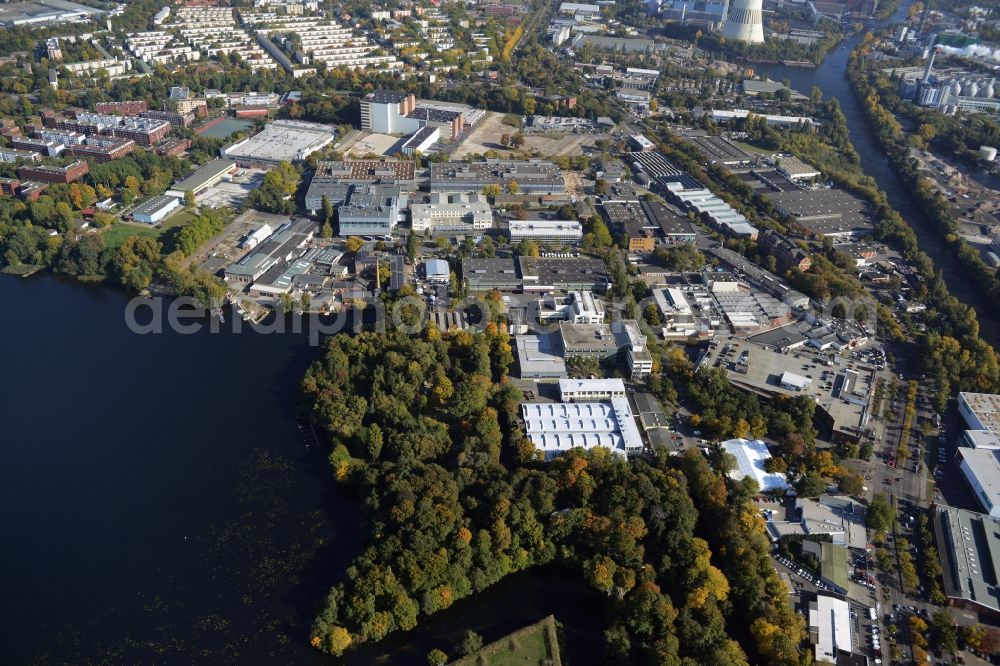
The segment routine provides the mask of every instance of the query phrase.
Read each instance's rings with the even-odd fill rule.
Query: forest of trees
[[[809,661],[809,650],[799,651],[805,629],[768,559],[769,545],[750,498],[757,491],[752,482],[733,483],[725,476],[727,457],[716,451],[713,469],[700,451],[681,458],[665,455],[626,461],[604,450],[576,451],[547,463],[540,461],[516,421],[522,394],[505,376],[512,360],[508,336],[502,326],[491,322],[484,333],[440,332],[432,326],[419,338],[396,332],[330,337],[323,357],[308,370],[301,386],[315,422],[329,438],[333,478],[356,493],[362,503],[368,545],[331,590],[313,626],[311,642],[318,649],[338,655],[359,643],[379,640],[393,631],[411,629],[424,617],[491,586],[510,573],[550,562],[575,569],[607,602],[606,657],[613,662],[689,665],[800,664]]]

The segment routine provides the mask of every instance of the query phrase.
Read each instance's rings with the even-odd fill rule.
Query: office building
[[[560,401],[565,402],[591,402],[609,400],[616,398],[626,398],[626,392],[624,382],[619,378],[612,378],[608,379],[561,379],[559,383]]]
[[[464,233],[487,230],[493,227],[493,217],[490,205],[485,201],[469,201],[471,197],[464,195],[454,195],[453,199],[439,195],[432,195],[430,204],[412,204],[410,208],[411,226],[414,232],[423,233],[429,230],[433,233]]]
[[[565,297],[552,294],[545,296],[538,301],[537,308],[537,318],[540,323],[547,323],[555,321],[568,321],[575,324],[602,324],[605,319],[605,308],[603,302],[590,291],[571,291]]]
[[[349,186],[348,194],[342,203],[335,203],[339,228],[339,235],[343,236],[386,235],[391,234],[399,221],[401,193],[398,185],[386,185],[362,183]]]

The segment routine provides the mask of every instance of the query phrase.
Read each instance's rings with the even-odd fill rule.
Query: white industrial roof
[[[450,269],[447,261],[440,259],[430,259],[425,262],[425,270],[428,278],[435,277],[444,277],[446,278],[450,276]]]
[[[816,630],[815,658],[818,663],[822,661],[836,663],[838,650],[852,652],[850,617],[850,610],[848,602],[834,597],[823,595],[818,595],[814,607],[810,603],[809,618],[810,628]]]
[[[549,456],[578,447],[589,449],[599,446],[611,449],[615,453],[623,455],[627,452],[642,450],[642,440],[626,398],[615,398],[605,402],[559,403],[522,403],[522,412],[528,437],[537,448]]]
[[[754,478],[762,492],[787,489],[788,485],[785,474],[765,472],[764,463],[771,456],[764,442],[759,440],[731,439],[720,444],[727,452],[735,457],[737,466],[729,475],[736,480],[741,480],[747,476]]]
[[[811,384],[811,379],[788,371],[786,371],[781,374],[780,383],[784,386],[789,386],[800,389],[807,387]]]
[[[625,393],[624,381],[620,378],[598,378],[596,379],[559,379],[559,385],[560,395],[563,396],[570,394],[581,392],[600,393]]]
[[[996,507],[1000,507],[1000,461],[998,457],[999,451],[995,449],[976,449],[963,447],[959,450],[962,461],[960,466],[964,474],[974,486],[978,484],[977,493],[977,498],[982,504],[984,500],[989,503],[988,512],[996,517],[994,513]]]

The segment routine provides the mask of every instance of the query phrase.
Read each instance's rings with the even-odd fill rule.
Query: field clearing
[[[550,615],[539,622],[519,630],[483,647],[472,655],[452,662],[452,666],[478,666],[483,663],[492,666],[535,666],[539,664],[550,664],[554,666],[561,666],[557,634],[554,617]]]
[[[137,236],[162,240],[162,236],[170,230],[186,225],[195,217],[193,212],[182,208],[176,213],[168,217],[157,227],[141,224],[136,224],[117,221],[102,232],[106,246],[115,248],[121,246],[128,237]],[[169,252],[172,248],[165,247],[165,251]]]
[[[512,150],[499,143],[503,134],[514,135],[519,129],[503,122],[507,114],[489,112],[484,119],[452,154],[453,159],[461,159],[471,154],[481,154],[491,149],[505,157],[510,157],[520,153],[536,153],[545,157],[582,155],[596,150],[596,142],[607,135],[596,133],[577,134],[570,132],[565,133],[557,132],[523,133],[526,142],[519,150]]]

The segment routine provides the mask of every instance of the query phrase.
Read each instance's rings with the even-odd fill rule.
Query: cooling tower
[[[762,0],[732,0],[727,18],[722,30],[722,36],[729,40],[743,41],[753,43],[764,43],[764,37],[762,19]]]

